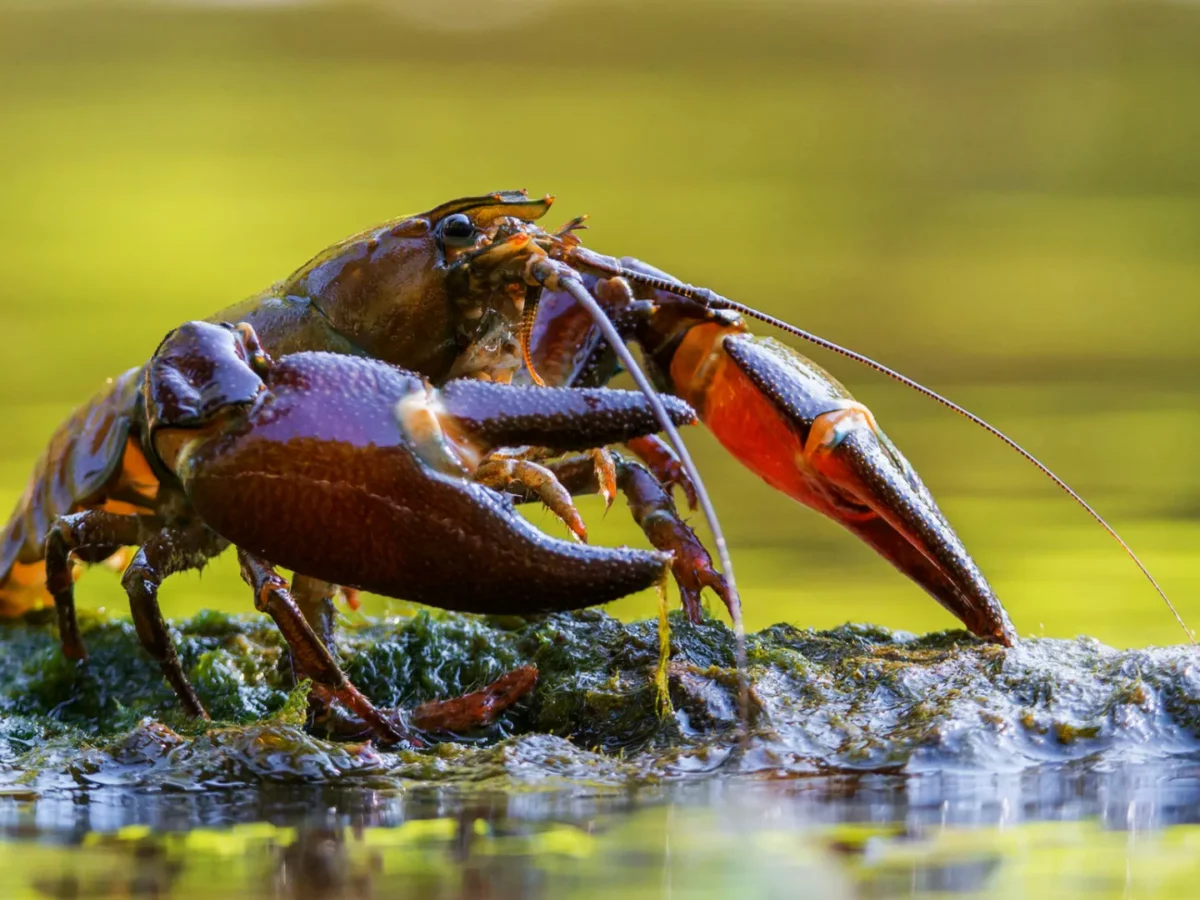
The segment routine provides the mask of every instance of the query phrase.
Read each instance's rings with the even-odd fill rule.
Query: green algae
[[[533,662],[540,672],[537,690],[489,727],[424,749],[387,752],[367,743],[335,743],[305,729],[306,689],[294,686],[288,656],[275,628],[263,617],[206,613],[172,626],[184,666],[215,721],[187,720],[127,621],[90,617],[82,625],[91,656],[83,665],[62,658],[52,623],[33,619],[0,625],[0,791],[136,786],[182,791],[280,781],[453,782],[484,787],[571,781],[610,786],[714,772],[790,775],[828,771],[918,771],[948,767],[1009,771],[1044,762],[1160,757],[1200,751],[1200,665],[1192,647],[1115,651],[1091,640],[1031,639],[1009,650],[978,642],[962,631],[915,636],[857,624],[819,632],[779,624],[747,638],[750,689],[749,734],[741,740],[734,635],[717,620],[691,624],[679,613],[671,614],[666,682],[672,711],[665,715],[659,699],[659,622],[624,623],[597,609],[527,620],[432,613],[373,621],[344,629],[339,650],[351,678],[380,705],[405,707],[474,690],[518,665]]]
[[[81,623],[90,658],[83,664],[66,659],[60,652],[54,627],[37,619],[0,625],[0,711],[42,718],[66,726],[98,734],[127,730],[144,716],[154,714],[185,727],[174,696],[156,667],[140,648],[133,625],[128,621],[86,616]],[[184,666],[203,701],[216,718],[246,724],[277,711],[286,700],[290,686],[280,665],[287,658],[276,630],[267,620],[206,613],[170,630]]]

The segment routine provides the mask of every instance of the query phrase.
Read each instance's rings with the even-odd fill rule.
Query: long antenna
[[[1118,532],[1077,493],[1049,468],[1013,439],[981,418],[936,392],[892,369],[866,356],[804,330],[780,319],[724,297],[710,290],[646,274],[620,266],[620,275],[628,280],[697,301],[712,309],[724,309],[761,321],[822,348],[853,360],[886,376],[941,404],[984,429],[1026,459],[1075,501],[1120,545],[1161,597],[1192,644],[1196,644],[1195,637],[1172,602],[1145,565]]]

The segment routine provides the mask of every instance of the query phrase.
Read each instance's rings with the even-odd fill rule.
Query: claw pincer
[[[678,393],[694,406],[705,423],[732,454],[776,488],[843,525],[915,581],[980,637],[1010,646],[1017,638],[1000,602],[910,464],[877,425],[873,415],[827,372],[783,343],[749,334],[740,323],[714,321],[694,326],[684,333],[669,362],[669,375]]]
[[[649,587],[662,578],[671,558],[653,551],[580,545],[548,536],[519,514],[505,496],[468,479],[484,457],[497,447],[529,444],[564,452],[582,450],[655,432],[658,426],[645,398],[626,391],[531,388],[463,379],[435,389],[420,377],[375,360],[323,353],[299,353],[252,367],[238,331],[193,322],[176,331],[156,354],[147,379],[147,409],[163,411],[149,422],[153,449],[180,481],[199,517],[225,539],[276,564],[330,582],[459,611],[525,613],[584,608]],[[681,425],[695,420],[685,402],[670,400],[670,415]]]

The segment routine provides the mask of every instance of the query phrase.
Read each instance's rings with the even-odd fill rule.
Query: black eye
[[[455,214],[448,217],[442,222],[441,233],[444,242],[450,246],[459,247],[468,246],[474,242],[476,235],[475,227],[469,217],[463,214]]]

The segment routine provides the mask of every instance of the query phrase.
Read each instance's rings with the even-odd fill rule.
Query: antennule
[[[855,361],[884,375],[937,402],[974,423],[1001,441],[1034,466],[1076,502],[1119,544],[1160,596],[1192,644],[1196,644],[1195,637],[1166,593],[1130,546],[1104,518],[1064,481],[1031,453],[999,429],[935,391],[868,357],[748,306],[728,299],[710,290],[641,273],[621,267],[621,275],[630,281],[695,300],[712,309],[724,309],[761,321],[822,348]]]
[[[545,386],[545,383],[536,370],[532,355],[531,343],[532,339],[532,333],[540,300],[540,292],[533,292],[531,296],[526,297],[518,334],[519,344],[523,362],[533,383],[537,386]]]

